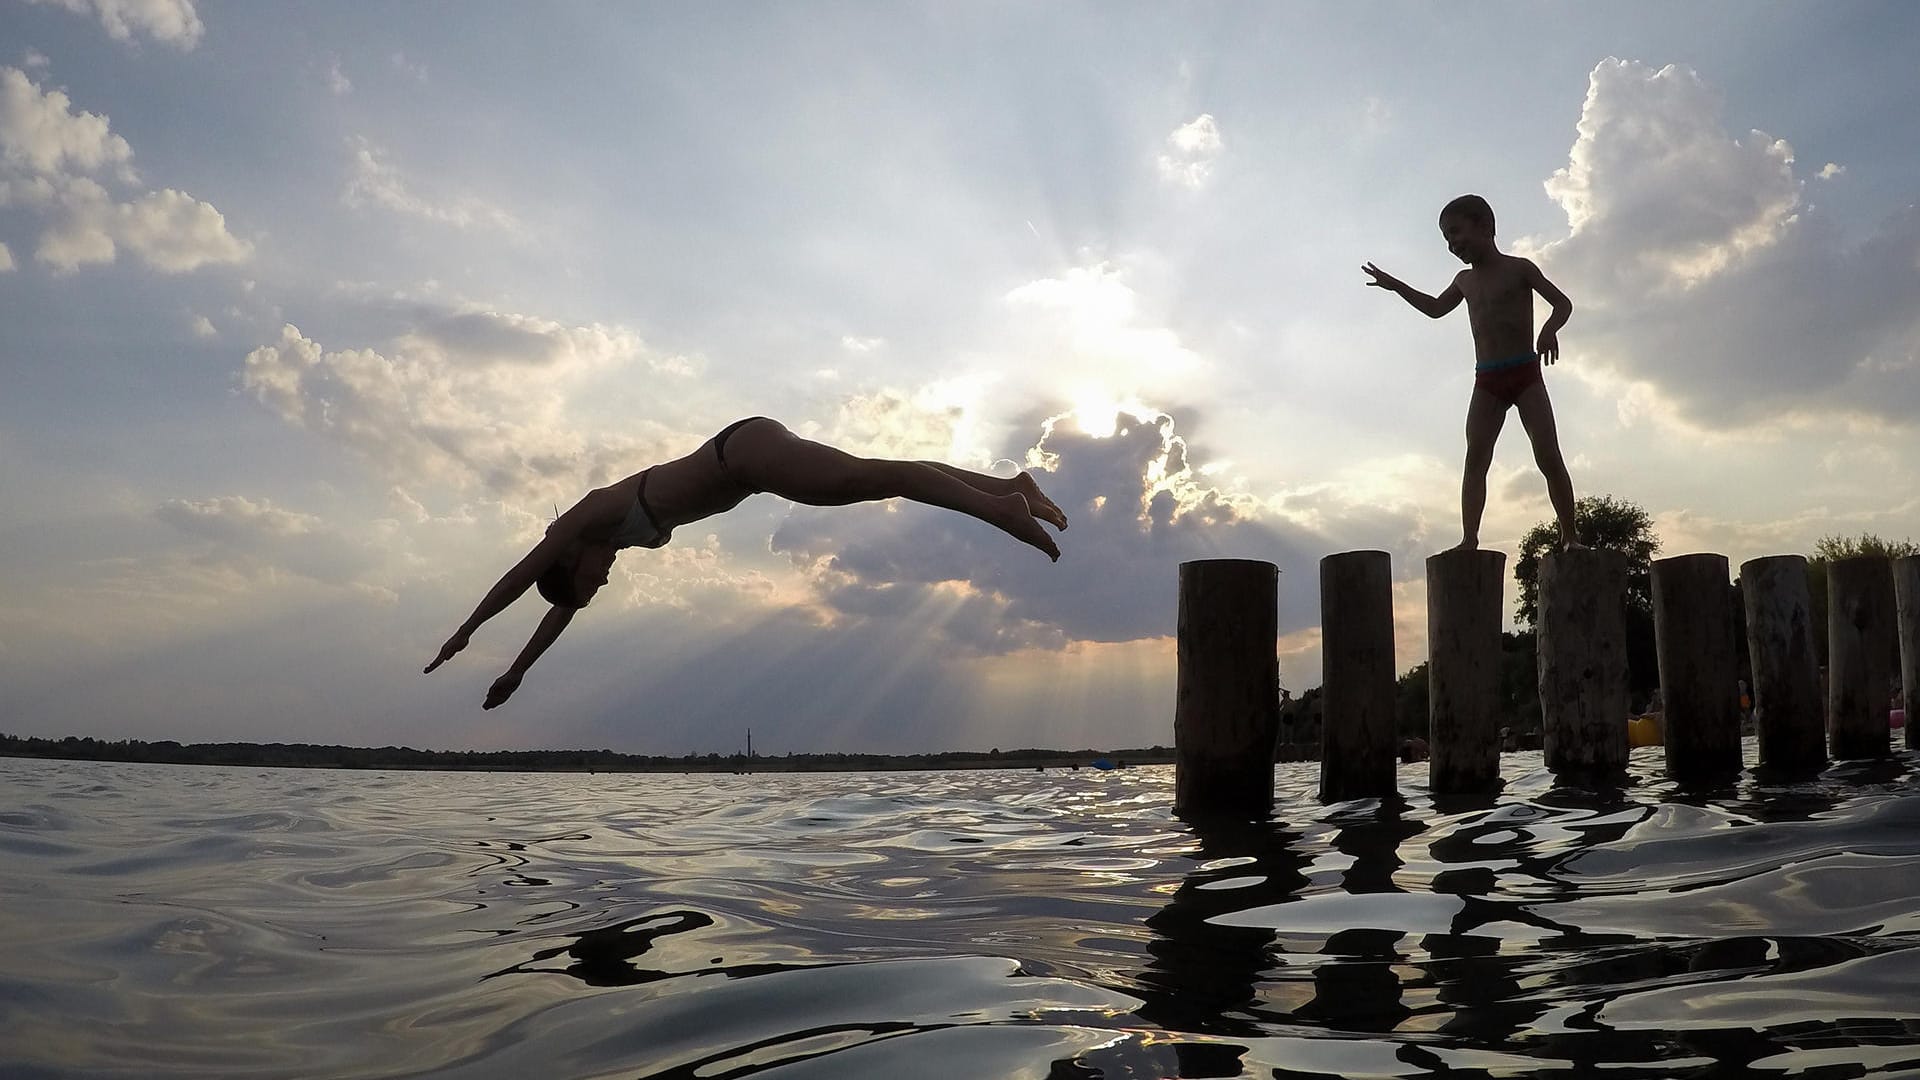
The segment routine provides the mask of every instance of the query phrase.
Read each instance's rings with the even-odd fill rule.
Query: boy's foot
[[[1046,553],[1052,560],[1057,561],[1060,553],[1057,546],[1037,521],[1038,512],[1031,508],[1027,500],[1022,494],[1015,492],[1004,496],[990,497],[994,507],[993,516],[986,519],[1012,536]]]
[[[1013,480],[1013,490],[1024,496],[1029,505],[1031,515],[1049,523],[1061,530],[1067,529],[1068,522],[1061,509],[1041,491],[1037,483],[1028,472],[1023,470]]]

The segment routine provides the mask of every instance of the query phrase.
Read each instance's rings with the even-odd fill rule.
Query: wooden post
[[[1485,792],[1500,787],[1499,723],[1502,607],[1505,555],[1501,551],[1455,548],[1426,559],[1429,654],[1429,789],[1436,794]]]
[[[1326,556],[1321,562],[1323,729],[1320,798],[1325,802],[1392,795],[1396,792],[1395,685],[1390,557],[1385,551],[1353,551]]]
[[[1540,566],[1537,673],[1544,731],[1543,748],[1546,765],[1563,780],[1588,785],[1612,785],[1624,781],[1628,750],[1627,730],[1628,690],[1625,638],[1626,555],[1606,549],[1582,548],[1546,554]]]
[[[1277,567],[1270,562],[1232,559],[1186,561],[1180,565],[1177,640],[1175,813],[1196,816],[1266,819],[1272,815],[1275,738],[1278,726]]]
[[[1894,560],[1892,564],[1900,642],[1901,706],[1905,713],[1904,744],[1908,749],[1920,749],[1920,717],[1916,717],[1916,706],[1920,706],[1920,555],[1910,555]]]
[[[1801,555],[1781,555],[1750,559],[1740,567],[1753,686],[1761,772],[1783,778],[1817,775],[1828,763],[1806,560]]]
[[[1828,731],[1833,758],[1837,760],[1886,757],[1891,753],[1888,716],[1894,607],[1890,562],[1885,556],[1859,556],[1831,561],[1827,566],[1829,655],[1828,676]]]
[[[1668,775],[1683,783],[1718,782],[1732,779],[1742,770],[1737,651],[1734,634],[1727,558],[1717,554],[1689,554],[1653,561],[1651,571],[1657,658],[1664,710],[1664,741]]]

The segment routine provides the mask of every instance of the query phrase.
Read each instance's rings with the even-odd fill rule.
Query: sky
[[[1823,535],[1920,536],[1920,68],[1920,6],[1905,3],[807,4],[212,3],[207,0],[0,0],[0,730],[22,735],[688,753],[789,753],[1171,744],[1178,563],[1197,558],[1262,558],[1278,565],[1281,679],[1297,692],[1320,682],[1318,560],[1358,548],[1392,555],[1398,671],[1425,660],[1424,557],[1459,541],[1459,469],[1473,354],[1464,310],[1434,322],[1363,280],[1367,260],[1434,294],[1459,270],[1435,227],[1440,205],[1466,191],[1492,202],[1502,249],[1529,256],[1576,304],[1547,380],[1576,492],[1628,500],[1651,513],[1664,555],[1809,553]],[[854,453],[1033,473],[1071,518],[1058,564],[972,519],[921,505],[795,506],[768,494],[620,559],[606,588],[500,710],[478,707],[542,613],[531,593],[432,676],[420,669],[554,515],[587,490],[694,448],[732,419],[759,414]],[[1493,463],[1482,545],[1507,552],[1552,510],[1523,432],[1510,420]]]

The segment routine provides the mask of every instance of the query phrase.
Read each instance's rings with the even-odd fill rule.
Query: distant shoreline
[[[0,735],[0,757],[195,765],[431,771],[608,772],[693,772],[720,773],[898,771],[981,769],[1064,769],[1097,768],[1096,761],[1117,768],[1173,763],[1173,749],[1165,746],[1101,751],[1040,749],[945,752],[913,755],[818,753],[771,756],[714,753],[676,757],[628,754],[605,750],[440,751],[394,746],[371,748],[298,743],[180,743],[172,741],[110,740],[71,736],[55,739]]]

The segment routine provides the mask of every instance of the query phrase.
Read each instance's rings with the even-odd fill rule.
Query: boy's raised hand
[[[1536,351],[1543,364],[1550,365],[1557,360],[1559,353],[1556,331],[1544,329],[1539,334]]]
[[[1379,268],[1370,262],[1362,265],[1362,270],[1373,279],[1364,283],[1368,286],[1393,290],[1398,289],[1402,284],[1399,280]]]

